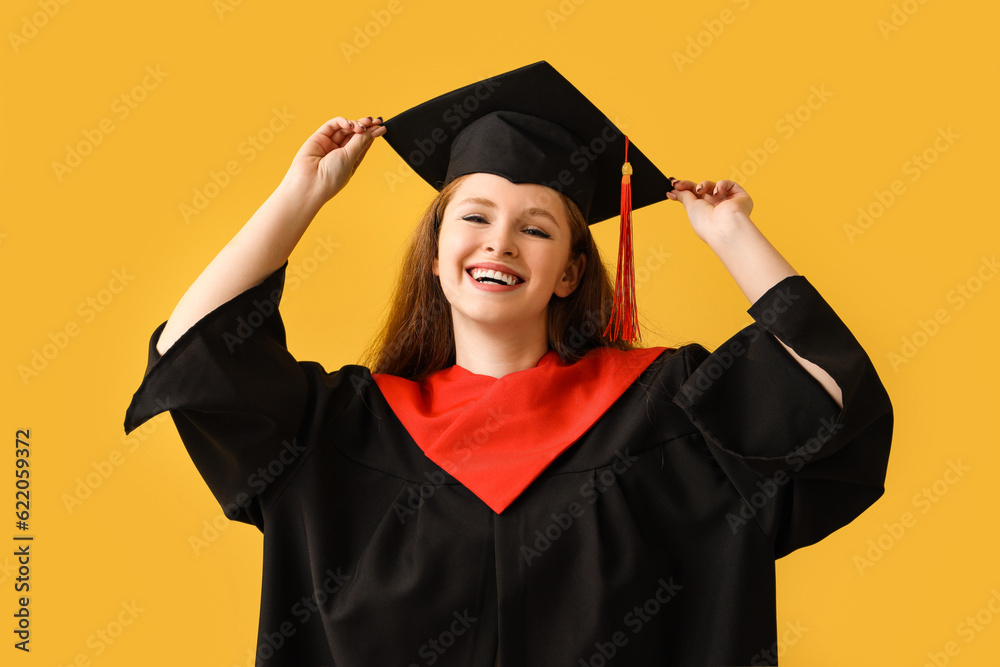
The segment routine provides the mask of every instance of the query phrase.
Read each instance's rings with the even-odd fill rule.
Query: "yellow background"
[[[778,248],[827,298],[869,352],[894,401],[896,426],[885,497],[851,525],[777,563],[781,665],[924,665],[935,655],[939,664],[988,665],[1000,654],[1000,620],[986,607],[1000,586],[997,563],[997,319],[1000,285],[988,263],[1000,249],[996,203],[997,7],[995,3],[920,1],[629,3],[592,0],[474,4],[425,0],[288,3],[204,0],[154,4],[105,0],[10,0],[0,10],[0,141],[0,257],[6,290],[0,429],[8,445],[0,461],[0,662],[6,665],[246,665],[256,635],[262,542],[254,527],[226,523],[165,415],[123,439],[122,417],[145,367],[148,338],[200,271],[276,186],[299,145],[330,116],[392,115],[434,95],[545,58],[599,105],[670,177],[719,180],[736,174],[757,203],[752,218]],[[404,239],[433,193],[386,145],[377,145],[349,187],[324,208],[290,259],[304,278],[282,301],[292,352],[332,368],[357,361],[383,310]],[[637,292],[648,344],[719,344],[750,321],[743,295],[689,227],[680,203],[664,202],[636,212],[636,266],[647,268]],[[17,428],[32,429],[32,653],[13,650],[13,443]],[[240,170],[189,221],[180,212],[232,160]],[[140,610],[111,645],[98,639],[133,602]],[[57,173],[70,145],[96,144],[74,169]],[[606,254],[615,246],[615,223],[594,229]],[[87,498],[68,506],[70,496],[110,466]],[[44,347],[52,355],[38,375],[21,376]],[[321,240],[338,245],[327,261],[311,262]],[[876,213],[892,197],[866,228],[856,228],[859,207]],[[266,134],[276,110],[287,118],[279,131]],[[250,157],[248,136],[269,140]],[[959,301],[956,285],[978,290]]]

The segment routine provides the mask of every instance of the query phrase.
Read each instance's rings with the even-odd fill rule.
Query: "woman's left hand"
[[[696,235],[709,245],[723,263],[750,302],[754,303],[768,290],[786,277],[797,275],[794,269],[767,240],[749,218],[753,203],[746,191],[732,180],[692,182],[670,179],[675,190],[667,193],[667,198],[682,202]],[[843,396],[841,388],[826,371],[812,361],[804,359],[782,341],[778,341],[803,368],[818,380],[839,406],[843,408]]]
[[[671,179],[674,190],[666,194],[668,199],[679,201],[683,204],[694,231],[704,241],[708,242],[726,234],[734,222],[739,222],[741,218],[748,218],[753,207],[753,202],[743,187],[731,180],[724,180],[717,182],[707,180],[696,183],[692,181]]]

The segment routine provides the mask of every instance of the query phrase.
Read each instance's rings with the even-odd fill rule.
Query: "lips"
[[[512,287],[524,282],[522,277],[508,268],[501,265],[489,263],[483,263],[466,268],[466,271],[474,281],[482,285],[494,285]]]
[[[512,275],[490,269],[474,268],[469,270],[469,272],[473,279],[481,283],[505,284],[511,286],[517,284],[518,278]]]

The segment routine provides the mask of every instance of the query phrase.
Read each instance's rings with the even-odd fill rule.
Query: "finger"
[[[713,195],[721,198],[725,198],[729,195],[733,185],[735,185],[735,181],[725,179],[718,182],[714,187],[712,191]]]
[[[355,124],[355,128],[358,134],[363,134],[370,139],[383,135],[387,130],[385,126],[373,119],[369,121],[363,119]],[[364,120],[368,123],[364,125],[361,124]]]
[[[385,127],[376,127],[370,130],[364,129],[359,133],[352,136],[345,146],[348,156],[353,155],[352,165],[352,173],[358,166],[377,136],[381,136],[385,131]]]
[[[747,194],[743,187],[734,181],[730,180],[724,180],[719,182],[717,188],[720,197],[728,197],[737,194]]]
[[[329,120],[320,127],[314,134],[314,138],[316,138],[327,152],[335,148],[344,146],[348,138],[353,135],[355,124],[351,121],[343,117],[338,116]]]
[[[682,201],[680,195],[681,191],[691,191],[695,187],[695,183],[689,180],[682,180],[670,177],[670,181],[674,189],[674,190],[667,193],[667,197],[672,200],[678,201]]]
[[[341,116],[339,116],[329,120],[320,127],[316,132],[329,136],[333,136],[335,133],[340,132],[347,133],[352,131],[354,123],[351,121]]]
[[[375,118],[369,116],[356,121],[365,128],[370,128],[376,125],[381,124],[382,120],[381,117]]]
[[[710,193],[716,183],[707,180],[696,183],[690,180],[675,181],[672,182],[676,191],[679,191],[675,199],[684,202],[689,200],[681,197],[680,192],[686,192],[691,194],[694,199],[698,199],[711,197]]]
[[[667,197],[680,202],[686,207],[690,204],[697,202],[699,198],[693,191],[694,184],[689,182],[688,184],[683,187],[679,188],[675,186],[674,190],[668,193]]]
[[[713,191],[715,186],[715,182],[708,180],[704,180],[697,185],[694,190],[699,196],[703,196]]]
[[[373,137],[380,136],[386,131],[383,129],[378,132],[374,132],[383,126],[381,117],[374,117],[368,116],[355,122],[354,130],[357,133],[364,131],[371,132]]]
[[[666,196],[668,199],[676,201],[677,197],[676,186],[680,181],[673,177],[669,177],[670,185],[671,183],[672,190],[667,192]]]
[[[358,156],[355,158],[352,170],[352,173],[357,170],[358,167],[363,160],[366,154],[374,142],[369,140],[364,146]]]

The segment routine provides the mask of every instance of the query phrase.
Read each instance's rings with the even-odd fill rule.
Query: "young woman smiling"
[[[276,190],[195,281],[168,318],[151,335],[146,373],[126,414],[126,431],[169,409],[185,446],[229,518],[256,525],[264,533],[264,573],[256,657],[258,665],[408,665],[530,667],[593,665],[691,665],[776,664],[774,559],[816,542],[851,521],[882,495],[892,430],[892,407],[877,374],[857,340],[808,281],[793,270],[751,221],[752,200],[737,183],[668,179],[569,83],[544,61],[453,91],[390,118],[330,119],[305,142]],[[288,256],[317,212],[347,184],[373,143],[381,136],[439,192],[415,230],[385,326],[372,343],[369,362],[330,372],[287,351],[279,304]],[[606,333],[627,293],[627,271],[612,285],[588,226],[627,212],[628,197],[637,208],[667,199],[681,202],[696,234],[712,248],[749,300],[753,322],[711,353],[701,346],[642,348]]]

